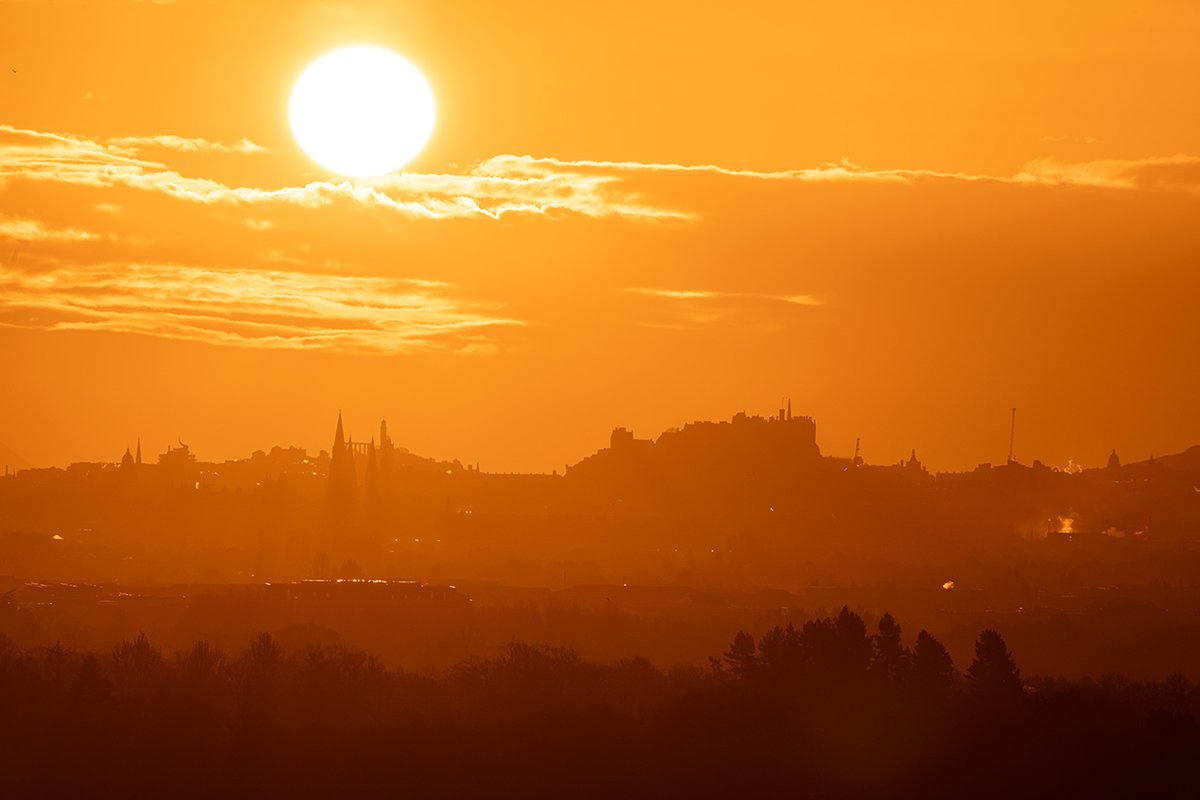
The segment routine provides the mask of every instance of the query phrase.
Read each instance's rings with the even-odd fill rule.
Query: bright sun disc
[[[332,172],[353,177],[372,177],[398,170],[419,153],[432,132],[436,115],[432,89],[417,68],[400,56],[384,48],[362,45],[346,47],[329,53],[312,63],[298,78],[291,95],[289,112],[292,131],[303,150],[315,161]]]

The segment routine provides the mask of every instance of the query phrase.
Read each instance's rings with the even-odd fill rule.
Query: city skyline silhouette
[[[955,468],[934,465],[934,472],[957,472],[968,471],[980,464],[1003,463],[1007,460],[1023,461],[1013,457],[1016,444],[1017,429],[1016,408],[1013,407],[1008,441],[1009,453],[1007,458],[994,456],[1001,450],[999,440],[994,448],[982,452],[974,459],[968,459],[968,466]],[[72,457],[58,464],[34,464],[26,457],[0,441],[0,462],[13,470],[62,467],[72,463],[84,462],[105,463],[103,459],[84,459]],[[1107,448],[1100,448],[1100,454],[1090,461],[1080,461],[1074,458],[1068,458],[1063,464],[1050,464],[1050,468],[1071,472],[1109,465],[1118,448],[1114,445]],[[852,460],[863,457],[863,440],[860,436],[854,438],[854,446],[844,447],[839,441],[829,454],[835,457],[845,457],[849,453]],[[787,397],[783,400],[784,408],[764,413],[747,412],[745,406],[733,415],[754,418],[776,419],[782,414],[790,414],[791,398]],[[1048,463],[1037,455],[1037,446],[1026,441],[1022,430],[1021,449],[1026,452],[1019,453],[1025,461],[1043,463]],[[924,451],[923,442],[910,446],[902,447],[898,453],[884,456],[884,461],[878,461],[873,463],[896,463],[895,458],[904,462],[903,453],[907,451],[911,459],[919,447]],[[239,459],[246,450],[245,446],[236,448],[234,454],[226,454],[209,462],[217,463]],[[682,426],[676,425],[670,425],[661,429],[657,435],[652,435],[651,439],[658,439],[662,434],[678,430]],[[518,470],[504,469],[505,472],[529,472],[533,474],[544,472],[558,472],[556,468],[552,467],[546,470]],[[140,450],[142,436],[139,432],[134,438],[132,444],[126,445],[126,449],[135,448]],[[361,439],[356,443],[361,447],[366,448],[376,436],[378,432],[373,432],[368,435],[368,442]],[[1179,453],[1194,446],[1187,442],[1175,442],[1174,446]],[[287,446],[277,442],[268,446],[274,448],[280,447],[295,448],[295,437],[291,437]],[[310,446],[302,448],[306,452],[311,449],[316,453],[333,449],[322,446],[314,447]],[[448,460],[455,461],[463,461],[463,453],[451,455]],[[181,436],[176,435],[167,441],[183,444]],[[1148,461],[1155,457],[1154,452],[1148,452],[1146,456],[1140,460]],[[703,420],[693,420],[683,426],[701,424]],[[1160,452],[1160,456],[1174,452],[1170,447]],[[476,455],[473,459],[467,459],[471,464],[482,460]],[[619,425],[612,429],[629,430],[624,426]],[[386,436],[386,417],[381,417],[384,427]],[[346,434],[349,440],[353,440],[353,432]],[[555,463],[564,463],[560,457]],[[173,445],[167,444],[168,452]],[[445,449],[435,446],[434,450]],[[1138,453],[1142,448],[1133,450]],[[813,417],[804,417],[811,421]],[[420,428],[419,424],[412,427]],[[403,447],[406,452],[409,448]],[[1032,455],[1026,458],[1027,453]],[[119,457],[115,463],[119,463]]]

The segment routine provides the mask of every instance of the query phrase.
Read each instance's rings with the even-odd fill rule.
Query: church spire
[[[137,440],[136,455],[135,460],[135,464],[139,466],[142,464],[142,456],[140,440],[140,435]]]
[[[345,440],[343,428],[342,414],[339,410],[333,447],[333,454],[336,454],[345,448]]]

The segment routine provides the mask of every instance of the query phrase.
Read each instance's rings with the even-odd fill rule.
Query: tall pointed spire
[[[343,428],[342,414],[339,410],[336,428],[335,437],[333,445],[333,453],[335,454],[345,446],[345,440]]]
[[[354,473],[354,461],[352,449],[348,444],[343,425],[342,415],[339,410],[334,440],[330,459],[328,476],[330,495],[330,522],[333,530],[344,530],[350,523],[353,510],[356,480]]]
[[[142,456],[140,440],[140,435],[137,440],[137,446],[136,451],[135,464],[139,466],[142,464]]]

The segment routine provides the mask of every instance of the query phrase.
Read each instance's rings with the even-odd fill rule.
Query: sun
[[[317,163],[336,174],[354,177],[372,177],[392,172],[404,166],[421,151],[433,130],[436,115],[433,93],[426,79],[414,65],[396,53],[378,46],[355,45],[333,51],[312,62],[299,77],[291,93],[289,112],[291,128],[302,149]]]

